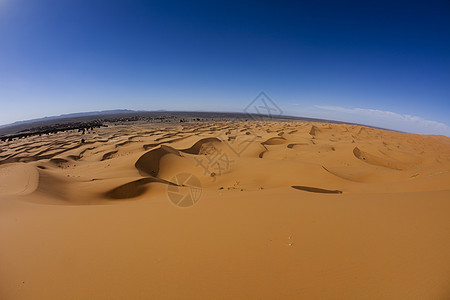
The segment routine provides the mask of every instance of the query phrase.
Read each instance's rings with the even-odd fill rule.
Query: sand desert
[[[96,128],[83,134],[73,131],[0,142],[0,299],[368,299],[450,299],[450,137],[410,134],[355,125],[297,121],[230,121],[159,124],[135,123]]]

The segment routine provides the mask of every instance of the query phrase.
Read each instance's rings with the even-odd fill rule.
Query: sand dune
[[[366,162],[370,164],[381,166],[388,168],[399,170],[403,170],[407,169],[406,165],[403,163],[399,161],[390,160],[381,158],[371,154],[362,151],[357,147],[356,146],[353,150],[355,157]]]
[[[0,150],[0,299],[121,299],[125,298],[254,299],[446,299],[450,294],[450,200],[450,138],[400,133],[354,125],[288,121],[284,122],[230,121],[173,124],[152,124],[112,125],[85,132],[67,132],[2,142]]]
[[[265,141],[261,143],[264,145],[275,145],[284,144],[286,141],[286,139],[281,137],[273,137],[268,139]]]
[[[154,182],[162,183],[170,185],[176,185],[174,183],[157,178],[157,177],[150,176],[148,177],[142,178],[122,185],[113,189],[104,194],[106,196],[115,199],[124,199],[133,198],[142,195],[147,189],[146,185],[149,183]]]
[[[30,194],[34,192],[38,186],[39,178],[39,174],[37,170],[34,166],[26,164],[19,164],[16,163],[12,164],[6,164],[0,166],[0,195],[25,195]]]
[[[135,166],[139,171],[145,175],[157,176],[159,171],[160,159],[164,156],[169,154],[181,156],[180,155],[179,151],[171,147],[162,145],[159,148],[151,150],[143,155],[136,161]]]
[[[214,143],[219,143],[222,141],[219,139],[214,137],[212,138],[205,138],[201,139],[198,141],[192,146],[186,149],[180,150],[181,151],[185,153],[191,154],[195,154],[197,155],[201,153],[204,146],[208,144],[212,145]]]

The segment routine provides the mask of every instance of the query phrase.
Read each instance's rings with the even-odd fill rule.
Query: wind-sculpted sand
[[[0,142],[0,299],[449,299],[450,292],[450,138],[400,133],[353,125],[299,122],[218,121],[177,124],[133,124],[94,128],[81,135],[77,130]],[[172,197],[191,192],[189,184],[180,180],[179,173],[199,180],[201,193],[190,194],[192,206],[178,207]]]

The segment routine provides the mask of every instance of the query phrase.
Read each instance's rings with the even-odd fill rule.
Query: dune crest
[[[360,150],[357,146],[353,150],[353,155],[354,153],[355,157],[361,160],[370,164],[384,167],[399,170],[403,170],[407,169],[406,165],[400,162],[392,160],[384,159]]]
[[[159,172],[159,167],[161,158],[166,155],[170,154],[178,156],[182,156],[179,151],[169,146],[161,145],[160,147],[155,149],[151,150],[143,155],[136,161],[135,166],[140,172],[144,176],[148,175],[156,177]]]

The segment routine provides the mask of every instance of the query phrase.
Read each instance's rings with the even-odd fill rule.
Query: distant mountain
[[[137,112],[139,111],[124,109],[119,109],[115,110],[110,110],[98,111],[86,112],[74,113],[64,114],[56,116],[52,116],[20,121],[16,121],[16,122],[4,125],[1,125],[0,128],[8,127],[12,126],[32,123],[46,121],[61,119],[72,118],[91,116],[97,116],[110,115],[126,113],[132,113]]]
[[[115,117],[127,117],[131,115],[141,114],[158,113],[162,113],[166,111],[162,110],[156,111],[151,111],[120,109],[115,110],[110,110],[74,113],[64,114],[57,116],[52,116],[21,121],[18,121],[13,123],[0,126],[0,135],[5,135],[15,133],[26,130],[32,128],[46,126],[51,126],[54,124],[62,123],[66,123],[83,122],[92,121],[96,119],[105,119]]]

